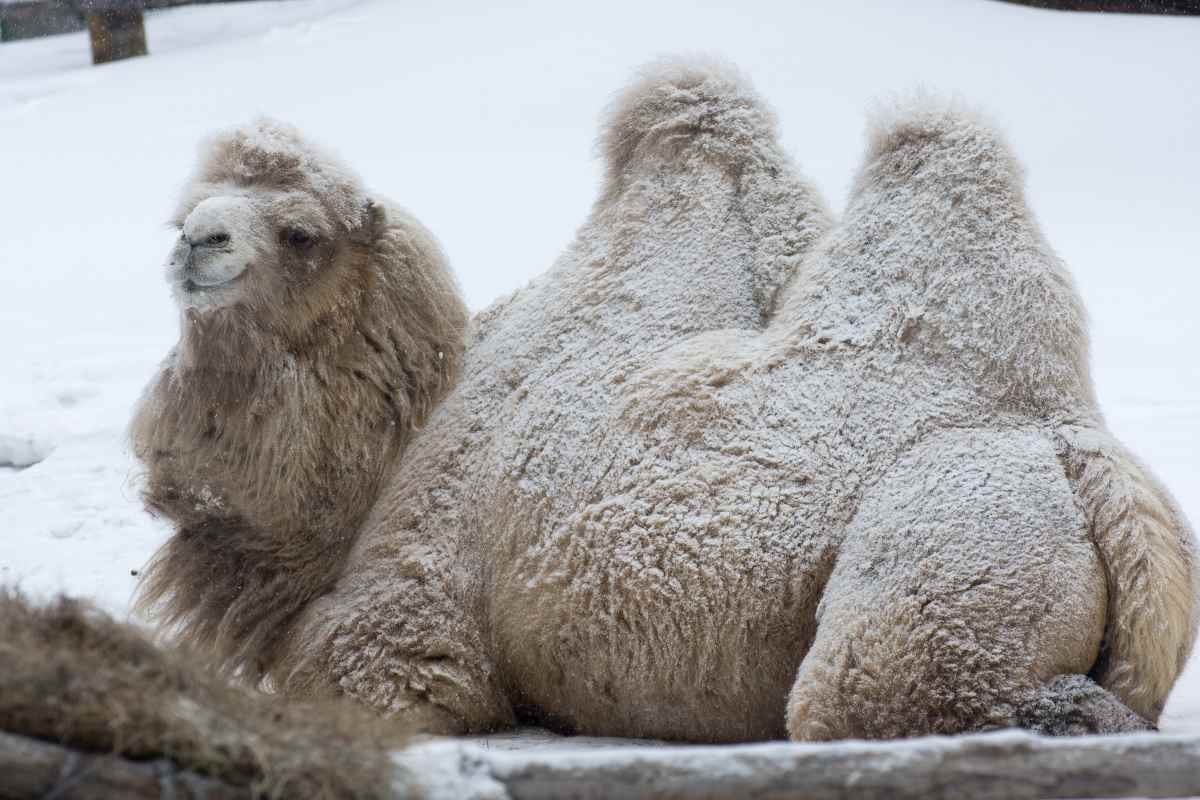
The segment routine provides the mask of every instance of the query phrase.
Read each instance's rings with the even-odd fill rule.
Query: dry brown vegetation
[[[264,797],[391,797],[386,751],[404,744],[405,731],[353,706],[285,703],[270,695],[230,686],[190,653],[159,648],[135,627],[120,622],[78,600],[62,598],[41,607],[12,592],[0,596],[0,730],[93,753],[117,753],[139,760],[164,758],[181,768]],[[15,785],[14,775],[4,780]]]

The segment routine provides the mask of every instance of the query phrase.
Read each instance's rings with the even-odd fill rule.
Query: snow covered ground
[[[999,119],[1028,168],[1032,201],[1050,238],[1072,266],[1093,317],[1095,377],[1110,426],[1162,476],[1194,520],[1200,521],[1200,329],[1194,300],[1200,286],[1200,19],[1061,14],[982,0],[834,0],[800,3],[611,0],[582,7],[557,0],[536,0],[514,9],[491,3],[295,0],[194,7],[154,13],[146,18],[151,57],[92,68],[84,34],[0,45],[0,583],[16,582],[35,595],[60,590],[86,595],[118,614],[126,613],[137,570],[167,533],[137,505],[137,473],[121,441],[131,404],[174,338],[175,320],[160,268],[172,236],[163,222],[202,135],[264,113],[290,121],[339,150],[379,190],[405,203],[440,236],[476,308],[546,269],[588,211],[600,173],[591,156],[597,113],[637,65],[665,53],[718,52],[742,66],[778,110],[786,145],[839,208],[861,154],[864,112],[874,98],[918,85],[963,95]],[[1194,659],[1163,716],[1165,730],[1200,732],[1200,659]]]

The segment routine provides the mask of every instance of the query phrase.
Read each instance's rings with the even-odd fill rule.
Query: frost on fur
[[[638,79],[619,94],[607,111],[600,142],[607,164],[609,185],[618,182],[640,152],[653,148],[671,149],[698,138],[709,155],[726,159],[733,164],[756,156],[761,148],[773,146],[777,135],[775,118],[743,76],[732,65],[713,60],[665,60],[642,68]]]
[[[307,140],[291,125],[263,117],[250,125],[227,129],[213,136],[201,146],[199,164],[189,184],[202,192],[205,184],[231,183],[248,187],[253,186],[304,192],[317,198],[327,209],[332,219],[347,231],[362,226],[367,195],[358,176],[331,153]],[[191,196],[190,190],[184,197],[184,205],[175,217],[181,223]]]
[[[797,288],[792,313],[825,329],[829,337],[881,343],[894,338],[913,352],[967,372],[998,399],[1024,409],[1095,408],[1090,374],[1086,315],[1070,274],[1044,238],[1025,200],[1023,172],[1006,142],[984,116],[959,102],[920,94],[879,107],[870,126],[865,162],[855,181],[845,220],[826,245],[828,255],[809,288]],[[857,296],[828,295],[825,282],[865,287]]]
[[[736,187],[754,236],[753,292],[765,319],[774,309],[776,295],[796,271],[801,256],[828,227],[830,216],[817,191],[800,177],[779,144],[775,114],[734,66],[717,60],[693,58],[659,61],[643,68],[636,79],[614,99],[604,116],[599,141],[607,169],[600,204],[614,202],[624,194],[653,196],[675,192],[694,199],[724,191],[718,184]]]
[[[134,440],[151,473],[150,503],[179,526],[149,584],[190,639],[215,651],[223,663],[295,696],[349,695],[380,712],[438,732],[486,731],[528,718],[586,733],[715,742],[768,738],[893,737],[1021,724],[1048,732],[1143,730],[1152,723],[1195,635],[1194,544],[1184,522],[1123,457],[1082,447],[1074,430],[1107,438],[1088,374],[1086,321],[1078,295],[1027,206],[1016,158],[987,122],[955,105],[922,100],[876,123],[847,211],[837,224],[779,145],[771,112],[731,68],[697,60],[652,65],[614,104],[601,139],[609,170],[598,201],[554,269],[484,314],[464,351],[462,309],[436,248],[415,222],[389,207],[377,238],[346,231],[298,155],[300,205],[280,204],[275,183],[243,183],[238,166],[199,185],[243,197],[255,230],[310,219],[334,244],[323,259],[271,248],[235,301],[186,316],[184,338],[140,408]],[[247,174],[287,174],[288,156],[262,156],[233,136],[228,152]],[[196,503],[199,487],[209,487],[220,503]]]

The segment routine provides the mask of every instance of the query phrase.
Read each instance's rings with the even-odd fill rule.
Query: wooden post
[[[143,14],[143,0],[82,0],[79,7],[85,14],[90,35],[93,63],[100,64],[136,56],[148,55]]]

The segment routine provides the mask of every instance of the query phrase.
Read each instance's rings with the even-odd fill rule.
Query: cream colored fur
[[[651,67],[613,106],[601,141],[608,168],[599,200],[571,246],[547,274],[477,317],[457,382],[397,458],[359,523],[338,530],[351,549],[333,579],[310,587],[262,670],[279,690],[299,696],[349,695],[382,712],[444,733],[486,730],[529,718],[587,733],[707,741],[899,736],[1020,725],[1052,733],[1143,729],[1154,719],[1189,650],[1197,621],[1195,545],[1186,523],[1150,477],[1105,432],[1088,374],[1086,325],[1078,294],[1026,208],[1021,173],[1007,146],[985,121],[954,105],[921,99],[877,119],[845,216],[837,224],[778,144],[774,118],[740,76],[721,64],[672,62]],[[275,534],[302,542],[323,534],[295,522]],[[335,417],[321,430],[337,441]]]

